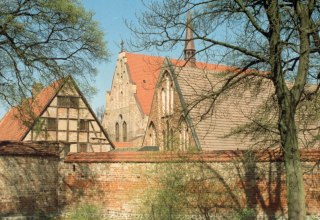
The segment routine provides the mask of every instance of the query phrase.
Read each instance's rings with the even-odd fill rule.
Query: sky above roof
[[[120,51],[120,43],[122,38],[125,41],[131,38],[131,32],[126,26],[124,20],[129,20],[135,22],[137,21],[136,14],[138,14],[146,9],[140,0],[90,0],[81,0],[84,7],[95,14],[94,19],[99,22],[100,26],[105,34],[105,40],[107,43],[107,47],[111,55],[107,61],[95,65],[98,71],[98,75],[93,83],[97,89],[97,93],[89,102],[93,110],[95,110],[101,106],[105,106],[105,95],[107,90],[110,90],[114,71],[117,58]],[[182,51],[182,44],[181,48],[177,50],[176,54],[170,53],[164,54],[160,54],[164,56],[176,57],[180,55]],[[7,106],[0,106],[0,119],[8,111],[9,107]],[[140,51],[138,52],[150,55],[158,55],[157,51]],[[128,51],[128,47],[125,47]]]

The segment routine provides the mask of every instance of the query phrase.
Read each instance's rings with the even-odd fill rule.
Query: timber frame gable
[[[26,107],[31,111],[32,115],[27,126],[22,117],[28,117],[27,110],[19,112],[17,109],[22,107],[14,107],[5,115],[0,124],[1,129],[6,128],[12,129],[12,133],[17,135],[8,138],[8,140],[31,141],[61,141],[69,143],[71,152],[88,151],[95,152],[108,151],[115,147],[110,140],[107,133],[99,122],[88,102],[71,76],[69,76],[53,83],[39,92],[34,100],[28,100]],[[7,134],[0,134],[0,139],[6,138]],[[22,131],[16,133],[14,130]]]

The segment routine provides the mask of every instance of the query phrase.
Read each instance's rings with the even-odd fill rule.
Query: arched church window
[[[120,123],[116,122],[115,127],[115,139],[118,143],[119,141],[119,124]]]
[[[179,138],[180,150],[184,151],[188,149],[189,147],[189,134],[188,134],[189,132],[187,124],[184,118],[183,118],[179,121],[181,121],[180,127]]]
[[[173,83],[171,83],[170,90],[170,114],[173,114],[174,98],[174,96]]]
[[[166,136],[166,131],[164,130],[162,131],[163,145],[163,150],[166,150],[166,141],[167,143]]]
[[[155,146],[156,144],[156,132],[155,127],[152,121],[149,126],[149,140],[150,146]]]
[[[170,108],[169,104],[170,106],[170,78],[168,74],[167,73],[165,77],[166,81],[166,114],[169,114],[170,112],[169,108]]]
[[[127,141],[127,124],[124,120],[123,125],[123,140],[124,142]]]
[[[171,127],[170,132],[170,149],[173,150],[174,140],[173,130]]]
[[[169,121],[166,121],[166,137],[167,135],[166,140],[166,149],[169,150],[170,148],[171,136],[170,138],[171,134],[170,136],[169,125]]]
[[[163,87],[161,91],[161,95],[162,103],[161,101],[162,107],[162,113],[165,114],[166,99],[165,96],[165,90]]]

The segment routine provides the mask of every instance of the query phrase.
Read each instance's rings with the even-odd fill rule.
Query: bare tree
[[[105,108],[102,104],[102,106],[97,107],[95,111],[97,117],[100,123],[102,123],[104,116],[105,112]]]
[[[319,66],[320,42],[319,38],[320,22],[320,0],[305,1],[301,0],[288,1],[284,0],[256,0],[252,1],[240,0],[208,0],[192,1],[188,7],[188,0],[164,0],[145,3],[148,9],[139,18],[140,26],[129,25],[137,37],[133,45],[142,48],[154,47],[160,49],[171,49],[180,42],[186,41],[183,35],[188,26],[184,20],[189,10],[193,12],[192,28],[193,38],[199,44],[198,53],[210,61],[221,62],[239,67],[225,78],[224,83],[204,98],[212,102],[211,108],[214,108],[214,104],[226,91],[247,79],[254,78],[262,78],[264,82],[270,82],[274,88],[275,105],[271,108],[277,113],[277,130],[279,134],[279,143],[284,155],[286,174],[288,213],[289,219],[305,219],[306,212],[304,186],[299,153],[297,117],[298,108],[304,101],[313,102],[315,106],[319,106]],[[319,126],[312,129],[319,131]]]
[[[96,22],[92,20],[93,14],[85,10],[77,0],[54,0],[50,1],[42,0],[0,0],[0,101],[3,101],[10,105],[14,105],[21,102],[21,99],[30,96],[32,85],[36,82],[47,84],[64,76],[71,75],[80,83],[90,88],[88,80],[95,75],[94,61],[100,61],[105,59],[108,55],[103,38],[103,34]]]

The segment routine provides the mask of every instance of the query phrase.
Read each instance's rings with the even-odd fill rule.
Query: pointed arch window
[[[170,90],[170,114],[171,114],[175,113],[173,112],[174,106],[173,108],[174,104],[174,96],[173,83],[171,83]]]
[[[167,143],[166,136],[166,131],[164,130],[162,131],[163,141],[163,150],[166,150],[166,141]]]
[[[156,132],[155,127],[152,121],[149,126],[149,140],[150,146],[155,146],[156,144]]]
[[[169,74],[166,74],[165,78],[166,82],[166,114],[170,114],[170,79]]]
[[[116,122],[115,127],[115,139],[118,143],[119,141],[119,124],[120,123]]]
[[[162,105],[162,113],[165,114],[166,104],[166,97],[165,90],[166,89],[162,88],[161,93],[161,97],[162,103],[161,101]]]
[[[170,150],[173,150],[174,143],[174,139],[173,130],[171,127],[170,132],[170,141],[169,146],[170,144],[169,148],[170,146]]]
[[[189,148],[189,130],[186,122],[184,118],[181,119],[181,120],[179,136],[180,150],[185,151]]]
[[[126,142],[127,140],[127,124],[124,120],[123,125],[123,141]]]

